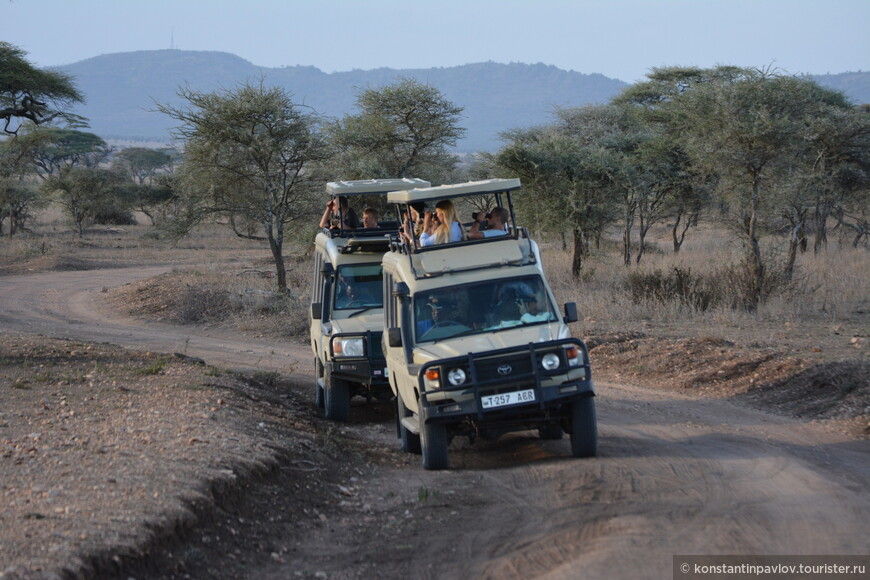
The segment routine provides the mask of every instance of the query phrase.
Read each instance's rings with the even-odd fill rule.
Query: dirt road
[[[252,487],[244,501],[227,510],[225,519],[195,533],[186,546],[173,546],[135,577],[186,577],[251,578],[321,577],[338,578],[671,578],[674,554],[719,554],[870,555],[870,444],[719,400],[700,399],[597,381],[601,456],[581,461],[569,457],[569,441],[543,441],[527,433],[473,445],[457,439],[451,448],[452,471],[425,472],[416,457],[400,454],[386,406],[355,406],[350,424],[336,426],[310,416],[321,429],[334,431],[348,449],[347,465],[334,471],[314,464],[307,474],[288,465],[275,477]],[[40,334],[119,344],[128,348],[178,352],[203,359],[210,364],[286,372],[298,399],[307,400],[310,388],[308,348],[245,339],[231,333],[138,322],[117,317],[99,304],[100,290],[161,273],[166,267],[38,274],[0,278],[0,329],[5,332]],[[209,561],[191,575],[196,558]]]

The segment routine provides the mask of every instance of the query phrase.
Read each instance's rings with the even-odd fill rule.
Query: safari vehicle
[[[461,198],[487,196],[511,215],[504,235],[419,247],[416,240],[395,236],[383,260],[385,351],[391,389],[395,395],[396,427],[404,451],[421,453],[424,469],[449,468],[449,442],[456,435],[493,439],[511,431],[537,430],[542,439],[558,439],[569,432],[572,454],[578,458],[597,454],[597,429],[588,349],[581,340],[571,337],[567,323],[577,320],[576,304],[566,303],[564,316],[559,314],[543,270],[538,248],[525,229],[516,227],[510,193],[520,188],[519,179],[496,179],[452,185],[390,192],[387,199],[405,212],[410,204],[432,204],[449,198],[458,207],[469,202]]]
[[[370,400],[374,397],[390,400],[391,395],[387,382],[386,365],[381,347],[383,327],[381,257],[388,248],[391,235],[397,232],[397,221],[381,221],[378,228],[351,229],[336,227],[324,228],[316,235],[310,317],[310,339],[315,358],[315,404],[323,409],[327,418],[340,421],[348,420],[352,396],[363,396]],[[349,207],[377,204],[379,198],[384,204],[385,192],[429,186],[429,182],[417,179],[381,179],[328,182],[326,189],[331,196],[346,196]],[[343,216],[339,216],[338,223],[344,223]]]

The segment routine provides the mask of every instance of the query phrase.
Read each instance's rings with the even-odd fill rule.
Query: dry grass
[[[635,300],[626,282],[631,273],[669,273],[675,269],[711,279],[722,293],[736,292],[731,280],[717,280],[716,274],[741,262],[744,249],[727,232],[707,227],[693,233],[677,255],[672,252],[665,232],[659,231],[653,238],[654,249],[645,254],[640,265],[623,266],[620,245],[612,240],[605,241],[606,246],[587,259],[579,284],[570,275],[571,255],[556,244],[542,244],[542,258],[555,293],[559,301],[576,301],[581,314],[579,335],[638,332],[648,335],[710,337],[750,343],[786,344],[800,350],[833,349],[845,357],[855,356],[870,333],[870,294],[867,281],[870,277],[870,252],[831,240],[827,250],[817,255],[810,252],[799,255],[793,283],[782,287],[754,312],[725,303],[702,309],[682,301]],[[776,259],[776,248],[771,242],[765,251]]]
[[[109,298],[118,309],[128,314],[180,324],[197,324],[233,328],[250,335],[295,338],[304,336],[308,331],[307,316],[309,273],[306,267],[290,268],[288,275],[288,293],[277,293],[273,265],[257,259],[252,265],[213,264],[197,268],[177,268],[167,274],[113,290]]]

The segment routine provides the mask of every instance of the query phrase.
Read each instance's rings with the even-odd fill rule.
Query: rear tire
[[[446,425],[442,423],[428,424],[423,423],[421,426],[421,445],[424,470],[440,470],[449,468],[448,445],[449,443],[447,433]],[[422,415],[420,418],[422,423],[423,418]]]
[[[572,456],[577,457],[596,457],[598,444],[596,410],[593,396],[574,400],[571,406],[571,424],[572,428],[571,439]]]
[[[350,384],[346,381],[339,379],[333,377],[330,371],[327,368],[324,373],[324,416],[328,419],[336,421],[344,422],[348,421],[350,404]]]
[[[421,436],[410,431],[401,423],[401,419],[412,415],[405,406],[400,393],[397,393],[397,427],[401,440],[402,451],[419,455],[422,453],[421,440]]]

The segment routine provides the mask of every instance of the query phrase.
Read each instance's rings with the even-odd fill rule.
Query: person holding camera
[[[441,200],[436,204],[434,213],[425,212],[423,232],[420,237],[421,246],[463,241],[464,233],[459,221],[454,205],[450,200]]]
[[[474,221],[469,230],[468,237],[471,239],[478,239],[499,236],[507,234],[507,225],[510,215],[508,209],[501,207],[497,207],[484,215],[480,213],[476,215]],[[480,229],[484,223],[488,224],[488,229]]]
[[[320,228],[339,227],[342,229],[356,229],[360,227],[359,220],[354,210],[349,207],[347,197],[343,196],[337,196],[329,201],[326,205],[326,208],[320,222]],[[340,226],[333,223],[333,218],[337,222],[341,220]]]

